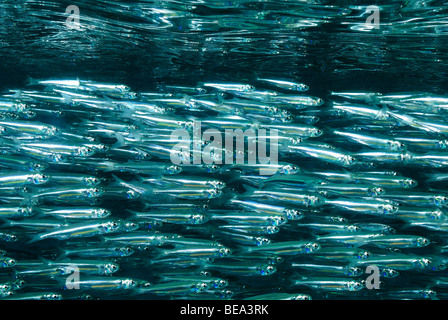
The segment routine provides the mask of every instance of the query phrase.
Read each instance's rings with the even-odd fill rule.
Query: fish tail
[[[258,189],[252,186],[245,184],[243,184],[243,186],[246,190],[247,191],[243,194],[245,198],[246,197],[259,196],[255,193],[259,190]]]
[[[29,86],[33,86],[39,84],[39,81],[38,80],[31,77],[32,76],[27,76],[27,78],[26,85]]]

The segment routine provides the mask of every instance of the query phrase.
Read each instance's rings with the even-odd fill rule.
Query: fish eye
[[[213,164],[214,165],[210,165],[206,166],[207,171],[208,173],[212,173],[216,172],[219,168],[217,165]]]
[[[262,246],[262,245],[270,243],[270,240],[266,238],[260,237],[256,237],[258,238],[255,238],[256,245],[258,246]]]
[[[278,232],[279,230],[279,228],[275,226],[268,226],[267,229],[267,233],[269,234],[273,234]]]
[[[26,281],[24,280],[18,280],[14,281],[14,286],[17,288],[21,288],[26,285]]]
[[[7,266],[14,266],[16,264],[16,260],[15,260],[11,258],[12,259],[8,259],[7,262]]]
[[[89,181],[93,184],[96,184],[100,182],[100,179],[96,177],[91,177],[87,180],[91,180]]]
[[[421,260],[424,266],[427,267],[432,264],[432,261],[426,258],[424,258]]]
[[[430,289],[426,290],[423,290],[422,292],[422,296],[425,298],[429,298],[434,295],[436,294],[436,292],[432,290],[428,290]]]
[[[420,246],[425,246],[429,244],[430,243],[428,239],[421,237],[423,238],[418,238],[417,240],[417,244]]]
[[[440,149],[446,149],[448,146],[448,140],[441,140],[437,142],[438,145]]]
[[[136,230],[134,229],[138,228],[139,225],[138,224],[134,222],[131,222],[126,224],[127,229]]]
[[[173,165],[172,166],[168,166],[166,169],[166,170],[168,174],[175,174],[179,172],[180,172],[181,168],[179,166]]]
[[[31,169],[34,171],[39,171],[44,169],[45,167],[46,169],[46,165],[39,163],[35,163],[35,162],[31,164]]]
[[[12,242],[14,242],[18,240],[18,237],[16,235],[10,234],[8,235],[7,236],[7,241]]]
[[[274,259],[275,263],[279,264],[283,263],[284,260],[283,257],[278,256],[280,257],[275,257]]]
[[[60,162],[64,160],[64,156],[61,154],[55,154],[52,156],[52,160],[55,162]]]

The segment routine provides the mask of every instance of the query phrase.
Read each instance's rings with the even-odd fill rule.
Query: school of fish
[[[153,92],[136,92],[126,85],[75,79],[31,79],[27,87],[6,91],[0,97],[0,299],[231,299],[244,300],[377,299],[444,299],[448,292],[448,193],[444,190],[448,179],[448,98],[423,92],[389,93],[349,91],[331,92],[325,97],[314,96],[305,79],[259,78],[252,83],[240,82],[204,81],[195,86],[161,85]],[[223,132],[227,129],[276,131],[276,136],[252,136],[257,141],[268,141],[268,150],[278,151],[278,162],[247,163],[248,152],[239,155],[247,160],[242,164],[227,146],[220,148],[204,137],[200,141],[200,152],[216,158],[214,163],[173,163],[172,155],[183,157],[174,147],[180,142],[171,136],[174,130],[194,131],[196,121],[200,121],[202,128]],[[228,151],[232,153],[232,163],[218,163]],[[262,168],[274,169],[274,175],[260,175]],[[373,266],[380,271],[376,276],[369,271]],[[368,286],[376,280],[377,287]]]

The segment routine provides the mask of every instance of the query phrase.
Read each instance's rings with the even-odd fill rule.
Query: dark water
[[[0,90],[24,87],[29,77],[37,79],[66,79],[77,78],[102,82],[127,84],[135,91],[151,91],[161,84],[192,85],[207,81],[220,82],[253,82],[258,76],[298,80],[310,85],[310,94],[326,99],[331,91],[368,91],[386,93],[418,91],[442,95],[446,94],[448,82],[448,3],[444,1],[419,0],[411,1],[241,1],[109,1],[18,1],[1,1],[0,9]],[[68,16],[64,10],[73,3],[80,8],[80,30],[69,29],[65,23]],[[368,5],[377,5],[380,9],[380,29],[366,28],[365,23],[369,13],[365,12]],[[389,281],[389,288],[402,288],[401,284],[417,282],[416,288],[424,288],[424,277],[414,280],[411,273]],[[288,270],[282,270],[273,279],[272,286],[287,285]],[[247,282],[256,293],[257,285],[264,286],[256,280]],[[135,275],[142,276],[143,272],[136,271]],[[419,173],[408,172],[412,177]]]
[[[36,78],[79,77],[89,79],[115,81],[128,84],[137,90],[151,88],[157,83],[194,83],[207,80],[250,80],[257,74],[300,79],[319,92],[351,88],[384,92],[417,90],[444,93],[446,87],[447,63],[447,7],[443,1],[217,1],[78,1],[81,30],[68,29],[65,23],[68,15],[64,12],[70,1],[3,1],[2,6],[0,42],[1,46],[1,87],[24,85],[27,75]],[[367,16],[366,7],[370,5],[378,5],[380,9],[380,29],[368,29],[364,27]]]

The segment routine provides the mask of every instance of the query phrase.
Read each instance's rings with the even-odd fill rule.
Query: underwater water
[[[445,1],[203,1],[19,1],[0,2],[0,220],[0,298],[5,299],[351,299],[446,299],[448,291],[448,193],[446,189],[448,178],[448,98],[446,94],[448,63],[448,8]],[[173,150],[180,141],[171,134],[177,129],[193,138],[199,122],[203,132],[212,129],[223,136],[226,129],[254,130],[242,153],[248,161],[242,165],[234,155],[219,163],[229,150],[202,136],[200,154],[213,163],[174,163]],[[261,174],[263,156],[257,163],[248,163],[250,139],[262,145],[261,129],[268,130],[269,169],[275,169],[276,174]]]

